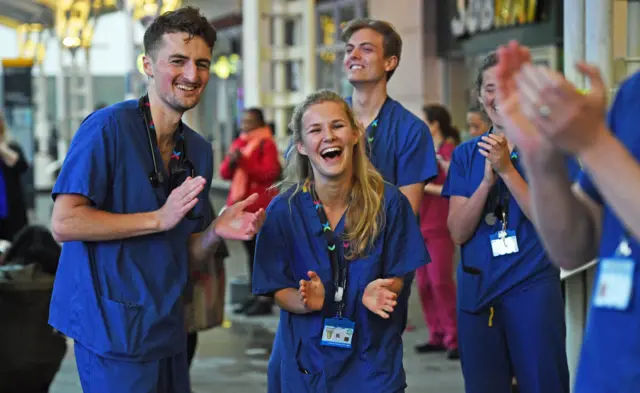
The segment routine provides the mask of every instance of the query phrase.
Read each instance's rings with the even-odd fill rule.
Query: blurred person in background
[[[247,207],[247,211],[254,212],[260,209],[266,209],[273,198],[277,194],[277,190],[271,188],[280,176],[282,170],[277,146],[275,142],[271,128],[266,124],[262,110],[258,108],[247,108],[243,114],[241,135],[232,142],[228,153],[220,165],[220,174],[223,179],[231,181],[230,189],[227,199],[227,207],[253,194],[258,194],[258,198],[252,205]],[[268,297],[250,297],[234,312],[251,316],[267,315],[272,313],[273,300]],[[248,256],[248,268],[250,285],[253,272],[253,266],[255,255],[255,238],[243,243]]]
[[[471,138],[474,138],[480,136],[489,131],[491,127],[491,122],[483,108],[479,104],[475,104],[470,106],[467,112],[466,117],[468,131]]]
[[[22,176],[28,170],[29,166],[19,145],[9,139],[9,131],[3,113],[0,111],[0,238],[8,241],[12,241],[15,235],[28,224],[27,211],[24,198],[22,182]]]
[[[432,137],[439,165],[439,172],[437,178],[427,184],[424,188],[425,195],[420,207],[420,228],[432,262],[421,267],[416,272],[416,281],[426,323],[431,337],[427,343],[415,347],[416,352],[423,353],[447,351],[447,357],[452,360],[459,359],[457,337],[456,314],[456,290],[454,279],[453,263],[455,247],[447,226],[447,219],[449,208],[449,200],[441,195],[453,151],[460,142],[460,134],[458,129],[452,125],[451,115],[447,109],[440,105],[427,105],[422,109]]]
[[[53,283],[61,252],[61,247],[54,239],[50,231],[46,227],[30,225],[25,227],[18,232],[0,264],[0,313],[2,320],[0,327],[0,393],[47,393],[63,361],[67,348],[66,338],[56,331],[47,323]]]

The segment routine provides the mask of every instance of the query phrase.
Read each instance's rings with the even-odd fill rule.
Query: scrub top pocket
[[[104,297],[98,297],[100,315],[87,316],[81,321],[88,325],[84,330],[86,332],[92,332],[92,339],[88,340],[89,345],[103,353],[109,353],[114,355],[127,356],[139,356],[141,340],[144,336],[144,332],[142,328],[142,313],[141,306],[136,304],[123,303],[111,300]]]
[[[293,360],[281,360],[281,371],[282,393],[328,393],[324,371],[322,370],[313,373],[300,367],[297,361]]]

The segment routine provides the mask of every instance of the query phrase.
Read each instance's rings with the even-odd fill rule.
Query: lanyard
[[[170,190],[178,186],[175,184],[177,178],[185,171],[183,163],[186,161],[188,166],[190,163],[187,157],[186,146],[186,142],[184,136],[183,124],[181,120],[176,131],[177,137],[174,142],[174,146],[169,163],[169,176],[170,180],[169,185],[169,190]],[[155,149],[157,146],[157,139],[154,122],[151,113],[148,95],[146,94],[139,99],[139,107],[143,114],[148,134],[150,135],[151,153],[155,156]]]
[[[369,127],[365,136],[366,140],[366,153],[367,155],[371,160],[372,156],[372,146],[373,142],[375,139],[376,132],[379,124],[379,117],[376,117]]]
[[[346,290],[348,272],[346,263],[340,258],[338,248],[336,245],[336,237],[331,227],[324,208],[316,194],[313,184],[311,184],[311,193],[317,213],[321,223],[323,232],[327,242],[327,247],[332,267],[335,290],[334,300],[337,305],[337,313],[338,317],[342,317],[342,313],[344,309],[345,303],[344,298]]]
[[[498,218],[502,223],[502,229],[503,231],[507,229],[507,224],[509,213],[511,195],[508,188],[500,178],[498,180],[490,192],[487,201],[485,221],[488,225],[493,226]],[[511,152],[510,158],[514,166],[515,166],[518,159],[518,153],[516,149]]]
[[[174,189],[178,187],[186,176],[195,177],[195,167],[192,162],[188,159],[187,150],[187,143],[184,134],[184,127],[181,119],[174,135],[174,145],[169,163],[169,179],[165,189],[168,195]],[[150,146],[154,169],[154,173],[160,184],[162,184],[162,175],[157,165],[155,151],[158,146],[157,141],[157,136],[155,130],[155,125],[152,117],[148,95],[145,94],[139,99],[138,104],[144,119]],[[203,217],[200,215],[196,215],[193,209],[186,214],[186,219],[193,220]]]

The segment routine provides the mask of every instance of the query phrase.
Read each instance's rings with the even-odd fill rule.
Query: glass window
[[[337,31],[334,18],[334,14],[332,10],[322,11],[318,12],[318,46],[321,47],[330,46],[335,44],[337,36]]]
[[[334,64],[332,60],[328,60],[324,53],[320,53],[317,57],[317,74],[318,72],[317,87],[319,88],[334,89]]]
[[[339,30],[338,37],[341,35],[343,27],[350,21],[357,18],[356,13],[356,4],[347,4],[338,9],[339,17]]]

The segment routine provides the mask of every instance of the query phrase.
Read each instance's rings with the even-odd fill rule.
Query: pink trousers
[[[443,345],[449,349],[457,348],[456,301],[456,290],[453,278],[454,243],[448,235],[424,239],[432,262],[416,270],[416,281],[423,310],[425,321],[430,333],[430,344]]]

